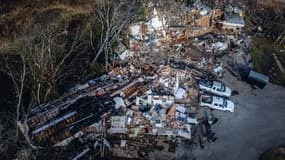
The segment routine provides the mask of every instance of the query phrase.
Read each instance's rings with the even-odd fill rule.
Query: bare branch
[[[99,48],[94,58],[93,59],[91,64],[94,64],[102,53],[105,52],[105,58],[108,57],[109,53],[111,47],[110,46],[118,39],[119,35],[124,27],[125,27],[130,23],[134,16],[136,12],[135,13],[135,9],[137,6],[136,1],[124,0],[116,1],[109,0],[102,2],[101,0],[95,7],[95,15],[101,24],[101,43]]]

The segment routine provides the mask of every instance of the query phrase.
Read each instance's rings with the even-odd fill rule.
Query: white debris
[[[130,34],[133,36],[139,36],[140,34],[140,30],[141,26],[139,25],[132,25],[128,28],[130,28]]]
[[[161,20],[158,16],[156,9],[154,7],[153,16],[154,14],[154,18],[151,19],[151,26],[155,29],[157,30],[162,28],[164,23],[163,24],[163,19]]]
[[[122,107],[124,107],[125,109],[126,106],[123,99],[120,97],[117,97],[113,98],[113,99],[115,103],[115,108],[118,109]]]
[[[216,42],[218,43],[214,43],[212,46],[212,48],[216,50],[223,51],[227,49],[228,49],[228,45],[226,42],[222,43],[222,42]]]
[[[121,144],[120,145],[121,147],[125,147],[127,142],[127,140],[121,140]]]
[[[122,60],[127,60],[125,59],[129,58],[133,57],[133,52],[128,51],[130,50],[126,50],[120,54],[118,54],[119,58]]]
[[[182,113],[185,113],[186,112],[186,108],[182,106],[177,104],[176,107],[177,105],[176,110],[177,111],[178,111]]]
[[[175,96],[176,99],[182,99],[184,94],[186,93],[186,90],[182,89],[184,88],[179,88],[176,93]]]
[[[196,118],[187,117],[187,123],[194,124],[198,124],[198,122]]]

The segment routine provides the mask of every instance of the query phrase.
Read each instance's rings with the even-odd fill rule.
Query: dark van
[[[263,74],[250,70],[250,71],[247,77],[246,81],[251,84],[254,85],[258,86],[260,88],[264,88],[269,81],[269,77]]]

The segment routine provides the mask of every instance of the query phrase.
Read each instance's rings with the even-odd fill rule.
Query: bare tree
[[[90,42],[94,52],[96,52],[96,54],[94,58],[93,59],[91,64],[94,64],[102,53],[105,53],[105,58],[106,68],[108,65],[108,58],[110,50],[114,42],[117,41],[122,30],[123,29],[132,21],[134,16],[135,16],[138,5],[138,2],[134,0],[98,0],[96,4],[94,9],[94,13],[97,19],[100,23],[101,28],[100,33],[100,40],[98,48],[94,46],[93,37],[93,33],[91,29],[90,34]]]
[[[3,64],[0,65],[2,66],[0,69],[2,72],[9,76],[9,77],[12,81],[14,87],[16,100],[16,114],[15,125],[19,119],[20,112],[20,108],[22,104],[23,94],[24,87],[24,83],[26,78],[26,68],[25,59],[23,55],[19,55],[20,59],[17,63],[10,62],[14,65],[20,65],[20,67],[16,67],[18,70],[18,68],[21,70],[17,73],[13,73],[15,72],[11,71],[15,69],[15,67],[12,69],[9,64],[8,61],[9,60],[7,56],[2,57],[5,59]],[[16,132],[16,138],[18,138],[18,129]],[[3,61],[1,62],[3,63]]]
[[[1,59],[2,58],[0,71],[8,76],[9,78],[12,82],[15,95],[15,102],[16,112],[12,114],[7,115],[1,116],[2,119],[5,116],[7,120],[8,119],[6,123],[9,121],[13,121],[12,126],[8,126],[10,127],[5,130],[6,131],[1,133],[0,141],[1,151],[1,152],[6,150],[5,149],[9,143],[18,141],[19,135],[18,137],[19,131],[17,125],[20,120],[21,113],[23,104],[25,85],[27,77],[27,66],[26,62],[25,57],[24,55],[1,55]],[[29,142],[28,140],[28,144],[30,144],[30,146],[34,146]],[[9,134],[9,137],[4,135]],[[5,141],[4,139],[2,140],[3,137],[5,137]],[[6,126],[4,125],[4,127],[8,127]]]
[[[32,93],[32,104],[34,105],[39,104],[47,100],[49,96],[55,92],[55,85],[57,81],[65,75],[62,71],[64,65],[76,50],[78,48],[82,45],[81,40],[83,35],[81,31],[77,30],[71,43],[66,50],[63,51],[63,53],[58,51],[63,49],[61,48],[66,48],[66,43],[64,42],[61,44],[58,39],[65,37],[64,32],[53,29],[48,29],[46,30],[42,27],[36,27],[33,31],[33,33],[25,35],[20,41],[20,44],[16,51],[21,53],[22,58],[23,57],[27,67],[30,82],[27,86],[31,87]]]
[[[30,142],[28,134],[28,128],[25,122],[29,112],[33,106],[37,105],[45,101],[47,101],[50,96],[57,94],[57,90],[55,88],[57,81],[67,75],[63,71],[65,64],[69,61],[72,56],[77,54],[76,52],[83,44],[81,40],[83,35],[81,30],[77,29],[68,45],[62,40],[66,35],[65,33],[54,28],[45,28],[41,26],[36,26],[30,33],[25,33],[15,42],[15,46],[8,49],[9,54],[0,53],[0,56],[4,58],[0,62],[0,71],[9,76],[12,82],[15,95],[15,104],[16,112],[15,116],[12,116],[16,129],[15,133],[16,139],[13,135],[9,136],[17,142],[18,136],[18,129],[21,130],[28,144],[33,148],[38,148]],[[23,104],[24,97],[30,97],[29,104]],[[64,48],[62,52],[58,51]]]

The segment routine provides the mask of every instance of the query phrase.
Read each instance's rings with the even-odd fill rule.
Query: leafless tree
[[[67,50],[62,53],[58,51],[67,46],[65,43],[60,44],[58,39],[62,38],[65,33],[51,29],[44,30],[41,26],[33,30],[32,35],[25,35],[20,41],[18,47],[16,51],[21,53],[20,55],[25,59],[24,61],[26,64],[30,82],[29,87],[31,87],[33,100],[32,104],[39,104],[48,99],[49,95],[53,92],[56,82],[65,75],[62,71],[64,65],[78,47],[82,45],[80,41],[82,37],[82,32],[79,30],[77,30],[71,43]]]
[[[100,23],[101,28],[100,31],[100,39],[99,46],[95,47],[93,39],[93,34],[94,34],[91,29],[90,34],[90,42],[94,52],[96,53],[95,57],[93,59],[91,64],[94,64],[102,53],[105,53],[105,57],[106,67],[108,66],[108,55],[112,46],[115,41],[117,41],[122,30],[123,29],[132,21],[134,16],[135,16],[137,7],[138,7],[138,1],[134,0],[98,0],[95,6],[94,11],[95,16]]]
[[[26,64],[24,63],[25,59],[26,58],[22,55],[18,56],[20,57],[18,62],[20,63],[16,63],[10,62],[14,65],[22,65],[19,67],[20,71],[18,73],[14,73],[13,71],[15,68],[14,66],[12,70],[12,68],[9,64],[8,61],[8,57],[4,56],[4,63],[5,64],[1,64],[2,67],[0,68],[3,73],[6,73],[12,81],[13,86],[14,86],[16,101],[16,114],[15,125],[17,121],[19,121],[20,110],[22,103],[24,87],[24,83],[26,78]],[[19,136],[17,135],[18,131],[16,131],[16,138]],[[3,63],[3,61],[1,62]]]
[[[23,104],[24,94],[25,85],[27,77],[27,66],[25,62],[25,56],[23,55],[1,55],[1,59],[2,58],[0,71],[8,76],[9,78],[12,82],[15,95],[15,106],[16,110],[15,113],[1,116],[1,121],[3,121],[3,117],[7,118],[5,119],[6,123],[7,123],[12,120],[12,126],[7,127],[4,123],[2,127],[6,127],[5,132],[1,132],[0,143],[1,148],[0,153],[4,151],[6,151],[5,150],[9,143],[17,141],[19,137],[18,134],[19,133],[17,125],[18,121],[20,121],[20,118]]]
[[[48,100],[49,97],[57,93],[55,88],[57,81],[66,75],[63,70],[65,64],[80,46],[82,46],[81,40],[83,35],[81,30],[76,30],[69,45],[66,45],[67,42],[59,43],[65,35],[65,33],[53,28],[45,28],[41,26],[36,26],[31,32],[23,34],[15,43],[15,47],[7,49],[8,54],[1,53],[0,56],[4,58],[0,62],[0,71],[9,76],[9,77],[12,82],[15,95],[15,100],[16,114],[13,116],[16,128],[15,134],[16,138],[13,135],[9,136],[17,141],[18,135],[18,129],[20,128],[28,143],[33,149],[38,147],[33,146],[28,137],[28,128],[24,121],[27,118],[29,110],[34,106]],[[26,95],[31,98],[30,102],[27,106],[29,107],[24,107],[23,100]],[[66,49],[61,52],[57,51],[63,48]]]

